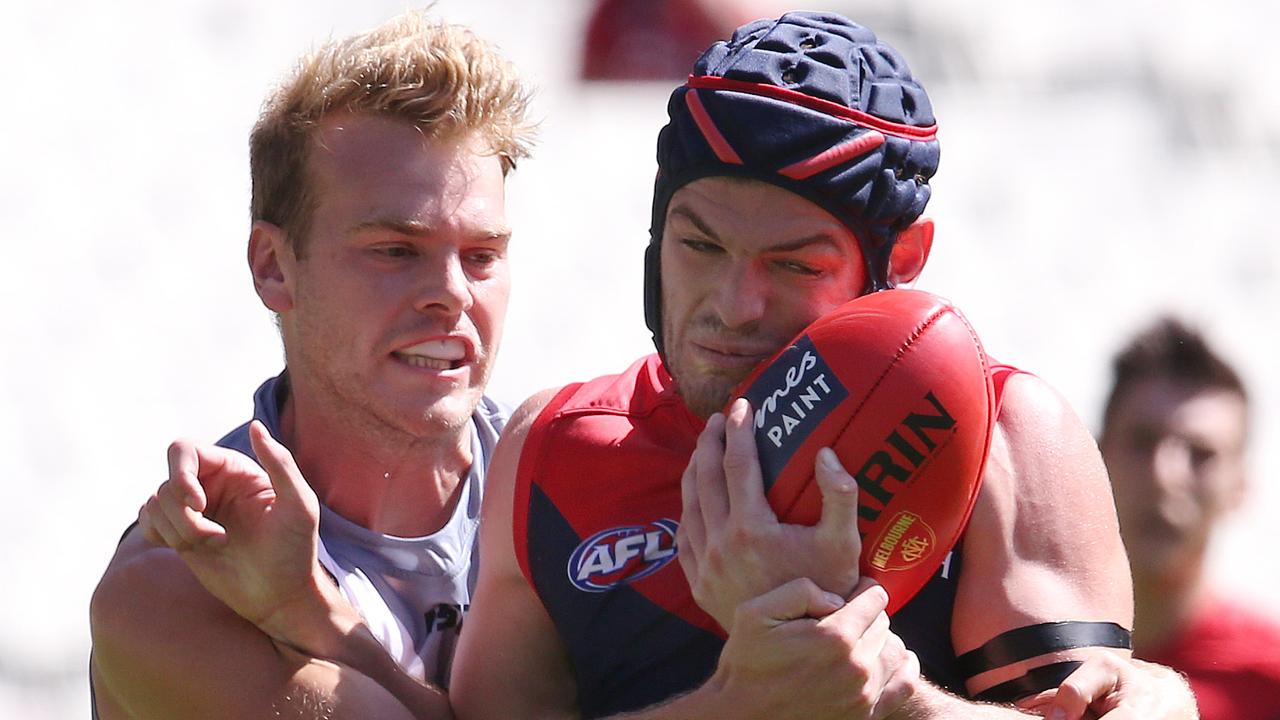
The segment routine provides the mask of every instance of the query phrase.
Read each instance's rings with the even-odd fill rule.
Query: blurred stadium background
[[[0,488],[0,717],[86,718],[87,600],[117,538],[164,473],[163,448],[178,434],[211,440],[248,417],[252,389],[281,364],[278,342],[244,268],[248,197],[246,138],[266,89],[315,39],[362,30],[407,7],[402,1],[200,0],[35,3],[27,0],[0,9],[4,96],[0,127],[0,235],[5,247],[0,279]],[[1045,376],[1096,428],[1112,350],[1157,311],[1175,310],[1199,325],[1241,365],[1256,397],[1253,499],[1214,549],[1215,574],[1223,583],[1280,611],[1280,561],[1274,528],[1280,509],[1280,337],[1273,316],[1280,308],[1280,263],[1267,199],[1280,190],[1280,58],[1272,29],[1280,14],[1277,3],[1165,1],[867,0],[808,4],[846,12],[904,51],[933,97],[944,149],[930,214],[940,225],[933,259],[920,284],[964,307],[994,355]],[[650,349],[641,318],[640,287],[655,139],[671,82],[583,83],[579,79],[582,34],[592,0],[440,0],[434,10],[498,43],[540,90],[541,145],[508,184],[517,285],[493,393],[514,402],[538,388],[615,369]],[[765,13],[785,6],[758,0]]]

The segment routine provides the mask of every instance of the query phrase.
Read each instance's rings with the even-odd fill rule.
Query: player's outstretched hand
[[[890,630],[885,608],[888,600],[882,587],[867,579],[860,582],[849,602],[822,590],[811,581],[802,577],[746,602],[737,609],[716,671],[709,683],[733,701],[723,708],[725,717],[818,720],[825,718],[856,720],[888,718],[913,695],[919,676],[919,661]]]
[[[1057,688],[1018,704],[1025,709],[1034,710],[1050,720],[1194,720],[1199,718],[1194,696],[1183,676],[1164,666],[1106,653],[1092,656]]]
[[[726,415],[711,416],[682,478],[683,509],[678,535],[679,559],[697,603],[726,629],[739,605],[796,578],[809,577],[822,589],[847,598],[860,578],[858,562],[862,547],[857,527],[858,490],[856,483],[829,448],[818,453],[815,474],[823,499],[822,517],[815,527],[781,523],[766,499],[752,426],[753,414],[747,399],[737,399]]]
[[[237,451],[179,440],[169,447],[169,477],[139,512],[140,527],[149,541],[175,549],[206,589],[234,611],[267,632],[298,604],[315,597],[314,590],[321,570],[317,561],[318,500],[299,472],[290,453],[256,421],[249,427],[252,445],[263,466]]]

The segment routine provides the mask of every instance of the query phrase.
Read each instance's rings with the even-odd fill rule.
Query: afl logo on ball
[[[579,544],[569,558],[567,569],[568,578],[578,589],[589,592],[603,592],[623,583],[630,583],[656,572],[677,556],[675,540],[678,523],[664,518],[645,525],[636,525],[613,528],[596,533]]]

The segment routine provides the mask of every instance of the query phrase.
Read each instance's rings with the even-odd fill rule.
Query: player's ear
[[[279,315],[293,307],[293,288],[290,279],[292,268],[296,260],[286,232],[275,224],[261,220],[253,222],[248,247],[248,260],[257,293],[266,307]]]
[[[916,279],[922,270],[928,258],[932,246],[934,231],[934,225],[931,219],[921,217],[899,233],[890,257],[889,270],[889,281],[895,285],[907,284]]]

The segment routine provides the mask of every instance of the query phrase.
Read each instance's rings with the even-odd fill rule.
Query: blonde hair
[[[251,217],[285,228],[295,253],[301,256],[313,207],[306,166],[313,130],[327,116],[336,112],[352,112],[398,118],[413,124],[428,138],[451,139],[476,132],[502,161],[504,174],[529,153],[533,129],[526,117],[530,94],[511,66],[492,47],[465,28],[428,19],[424,13],[414,11],[393,18],[373,30],[344,39],[331,40],[302,58],[289,76],[268,96],[249,140],[252,184]]]

